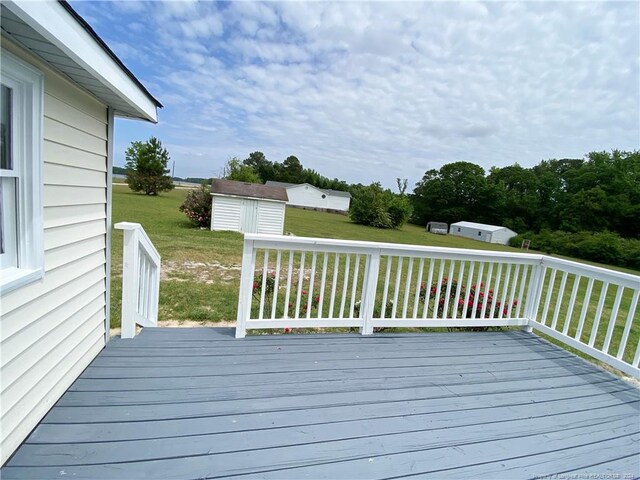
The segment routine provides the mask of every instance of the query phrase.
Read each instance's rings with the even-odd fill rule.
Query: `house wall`
[[[50,69],[2,36],[1,46],[39,69],[44,75],[44,108],[43,181],[45,272],[44,279],[5,294],[0,298],[0,375],[2,379],[0,390],[1,417],[0,422],[0,464],[4,463],[40,420],[105,345],[106,295],[107,171],[107,107]]]
[[[212,202],[212,215],[211,230],[222,231],[236,231],[248,233],[282,234],[284,227],[285,203],[258,199],[220,195],[214,194]]]
[[[510,238],[516,236],[516,233],[509,229],[505,228],[494,232],[491,239],[491,243],[494,243],[506,245],[508,244]]]
[[[488,242],[490,243],[491,241],[492,232],[481,229],[462,226],[457,226],[453,223],[450,228],[449,233],[453,235],[464,237],[476,240]]]
[[[327,197],[328,201],[327,208],[333,210],[348,211],[350,206],[350,197],[345,197],[330,195]]]
[[[288,204],[298,206],[325,209],[329,208],[329,196],[315,187],[307,185],[299,185],[297,186],[287,188],[287,194],[289,199]],[[325,198],[321,198],[324,194]]]

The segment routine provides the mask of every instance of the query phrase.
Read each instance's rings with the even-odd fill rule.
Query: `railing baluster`
[[[396,271],[396,275],[394,293],[393,301],[391,318],[396,319],[397,306],[400,287],[400,283],[403,266],[404,261],[404,257],[400,256],[398,258],[398,262]]]
[[[334,264],[330,302],[328,317],[333,318],[334,316],[334,309],[336,296],[337,282],[340,263],[340,257],[339,253],[335,253]]]
[[[284,308],[284,317],[286,320],[289,316],[290,304],[290,299],[292,280],[293,273],[294,255],[294,250],[289,250],[289,256],[287,272],[287,279],[285,295]]]
[[[600,296],[596,312],[588,345],[593,348],[596,339],[597,333],[603,310],[606,299],[607,292],[609,284],[608,282],[603,282]]]
[[[353,318],[354,314],[356,294],[359,281],[359,277],[360,261],[361,255],[357,254],[355,257],[354,265],[354,269],[351,295],[349,313],[349,318]]]
[[[518,297],[519,298],[517,308],[516,314],[516,318],[520,318],[521,307],[522,307],[527,276],[530,269],[528,265],[525,265],[522,272],[521,280]]]
[[[580,340],[583,331],[584,325],[589,307],[590,303],[590,300],[594,283],[594,279],[590,278],[588,282],[586,291],[584,297],[583,302],[583,306],[581,312],[577,329],[574,338]]]
[[[471,319],[477,319],[477,309],[479,302],[479,294],[480,294],[484,270],[484,262],[480,262],[480,266],[478,272],[474,294],[472,313]]]
[[[453,311],[452,318],[456,320],[458,312],[460,296],[463,280],[463,276],[465,268],[465,261],[461,259],[460,264],[458,271],[458,278],[456,282],[456,290],[454,299],[453,304]]]
[[[344,310],[345,306],[349,275],[350,269],[350,265],[351,255],[347,253],[346,257],[345,270],[343,281],[343,287],[341,301],[340,305],[339,318],[344,318]]]
[[[501,319],[503,318],[505,310],[506,308],[506,316],[510,318],[512,303],[507,304],[507,296],[509,288],[509,283],[511,279],[510,275],[512,269],[512,265],[508,263],[507,267],[504,282],[502,286],[502,296],[500,301],[501,305],[499,309],[499,313],[498,318]]]
[[[258,314],[261,321],[264,317],[264,308],[266,292],[267,284],[268,272],[268,268],[269,250],[265,248],[264,253],[262,275],[261,290],[260,297],[259,310]]]
[[[549,284],[547,288],[547,293],[543,310],[543,313],[540,321],[544,325],[546,325],[547,317],[551,300],[553,293],[555,278],[557,273],[557,269],[550,269],[550,277]]]
[[[272,320],[276,318],[277,305],[277,301],[280,277],[281,263],[282,250],[278,248],[276,256],[276,266],[274,282],[274,287],[272,299],[271,318]]]
[[[451,259],[449,271],[447,279],[447,285],[445,295],[444,309],[443,310],[442,318],[448,318],[449,310],[448,312],[451,295],[452,284],[455,271],[455,267],[456,261]]]
[[[578,290],[582,277],[580,276],[575,276],[572,290],[568,308],[562,333],[566,335],[569,330],[574,308]]]
[[[491,309],[489,314],[489,318],[495,318],[496,307],[500,310],[502,310],[502,302],[499,302],[500,284],[502,280],[502,271],[503,267],[502,263],[498,263],[498,270],[496,274],[496,278],[494,284],[492,296],[492,300]],[[498,306],[498,302],[500,305]]]
[[[433,319],[438,319],[438,313],[440,301],[442,284],[443,279],[444,275],[444,269],[445,263],[444,259],[440,259],[439,262],[438,278],[434,300],[433,315]]]
[[[409,257],[408,264],[407,279],[406,277],[405,288],[403,305],[402,314],[403,319],[407,318],[408,303],[409,299],[410,291],[410,287],[412,278],[414,257]]]
[[[517,286],[518,280],[518,276],[520,272],[521,264],[516,264],[512,279],[511,280],[511,286],[509,294],[509,317],[517,317],[517,315],[513,315],[513,310],[515,306],[513,301],[516,301],[515,294]]]
[[[471,287],[473,283],[473,277],[475,266],[475,262],[471,261],[469,271],[467,278],[467,283],[464,301],[463,309],[461,319],[467,319],[468,305],[471,293]]]
[[[565,271],[562,276],[561,281],[560,287],[558,293],[552,321],[551,328],[555,330],[556,329],[563,298],[564,292],[566,285],[568,274],[569,273]]]
[[[625,287],[618,286],[613,306],[609,323],[607,330],[603,348],[602,350],[606,353],[608,353],[611,344],[612,336],[615,326],[623,293]]]
[[[416,320],[418,316],[419,306],[420,294],[422,278],[424,270],[424,259],[425,258],[421,257],[419,263],[418,273],[416,283],[412,313],[412,318]]]
[[[304,279],[305,265],[305,260],[306,252],[302,250],[300,261],[300,267],[298,271],[298,281],[295,307],[294,318],[297,319],[299,318],[299,313],[302,297],[303,283]]]
[[[326,276],[328,265],[328,253],[325,252],[323,255],[323,264],[321,278],[321,287],[318,306],[317,318],[322,318],[323,309],[324,303],[324,298],[326,283]]]
[[[307,307],[306,312],[306,318],[309,319],[311,315],[313,296],[314,285],[315,281],[316,265],[317,259],[317,252],[314,251],[312,255],[312,262],[308,295]]]
[[[387,256],[386,259],[387,259],[386,270],[383,288],[383,293],[381,311],[382,312],[381,317],[386,319],[388,293],[390,276],[391,268],[393,260],[393,256]]]
[[[428,308],[430,300],[431,292],[431,284],[433,279],[434,267],[435,260],[432,257],[429,261],[429,267],[427,283],[425,285],[425,293],[424,306],[422,316],[423,319],[426,319],[428,314]]]
[[[637,308],[640,295],[640,287],[634,291],[623,333],[616,357],[618,359],[622,359],[625,351],[628,339],[632,326],[635,312]],[[639,343],[640,346],[640,340]]]
[[[483,297],[482,308],[480,318],[485,318],[488,301],[491,282],[493,269],[494,265],[493,263],[489,263],[489,267],[485,284],[484,299]]]

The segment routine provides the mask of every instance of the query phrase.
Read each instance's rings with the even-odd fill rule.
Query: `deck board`
[[[59,401],[1,471],[2,478],[283,478],[525,478],[556,473],[623,474],[640,477],[640,389],[531,334],[520,332],[483,332],[416,334],[334,335],[251,336],[237,341],[231,329],[146,329],[135,340],[113,340]]]

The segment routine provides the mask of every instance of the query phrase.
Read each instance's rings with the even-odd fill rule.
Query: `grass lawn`
[[[162,276],[160,297],[159,320],[215,322],[235,321],[243,236],[233,232],[214,232],[195,228],[178,209],[187,193],[186,189],[177,189],[156,197],[151,197],[131,192],[125,184],[115,184],[113,190],[113,222],[127,221],[141,223],[162,257]],[[290,208],[286,212],[285,231],[300,236],[306,236],[434,246],[520,252],[519,249],[476,241],[459,237],[429,234],[421,226],[407,225],[398,230],[384,230],[352,224],[347,216]],[[119,326],[120,316],[122,252],[122,231],[114,230],[112,244],[112,291],[111,306],[113,327]],[[607,301],[597,344],[601,342],[604,332],[613,300]],[[639,333],[635,328],[628,341],[635,346]],[[604,266],[616,270],[637,274],[637,272],[621,268]],[[560,318],[565,318],[566,302],[560,311]],[[615,340],[620,337],[622,326],[616,328]],[[625,296],[622,306],[630,302]],[[553,291],[558,289],[559,278]],[[565,296],[571,292],[567,288]]]

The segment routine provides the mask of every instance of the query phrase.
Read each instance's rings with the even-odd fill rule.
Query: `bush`
[[[191,190],[183,203],[179,208],[180,211],[184,212],[191,221],[200,227],[210,227],[211,221],[212,200],[210,190],[207,185],[202,185],[199,189]]]
[[[411,213],[410,203],[406,197],[393,194],[388,190],[384,190],[379,183],[375,183],[369,186],[360,188],[353,197],[349,213],[351,220],[355,223],[386,229],[393,228],[393,229],[400,228],[408,219]]]
[[[536,234],[531,232],[513,237],[509,242],[512,247],[520,247],[523,239],[531,239],[531,248],[549,254],[555,254],[571,256],[586,260],[636,269],[640,269],[640,239],[626,239],[613,232],[592,232],[584,231],[573,233],[558,231],[543,230]]]

